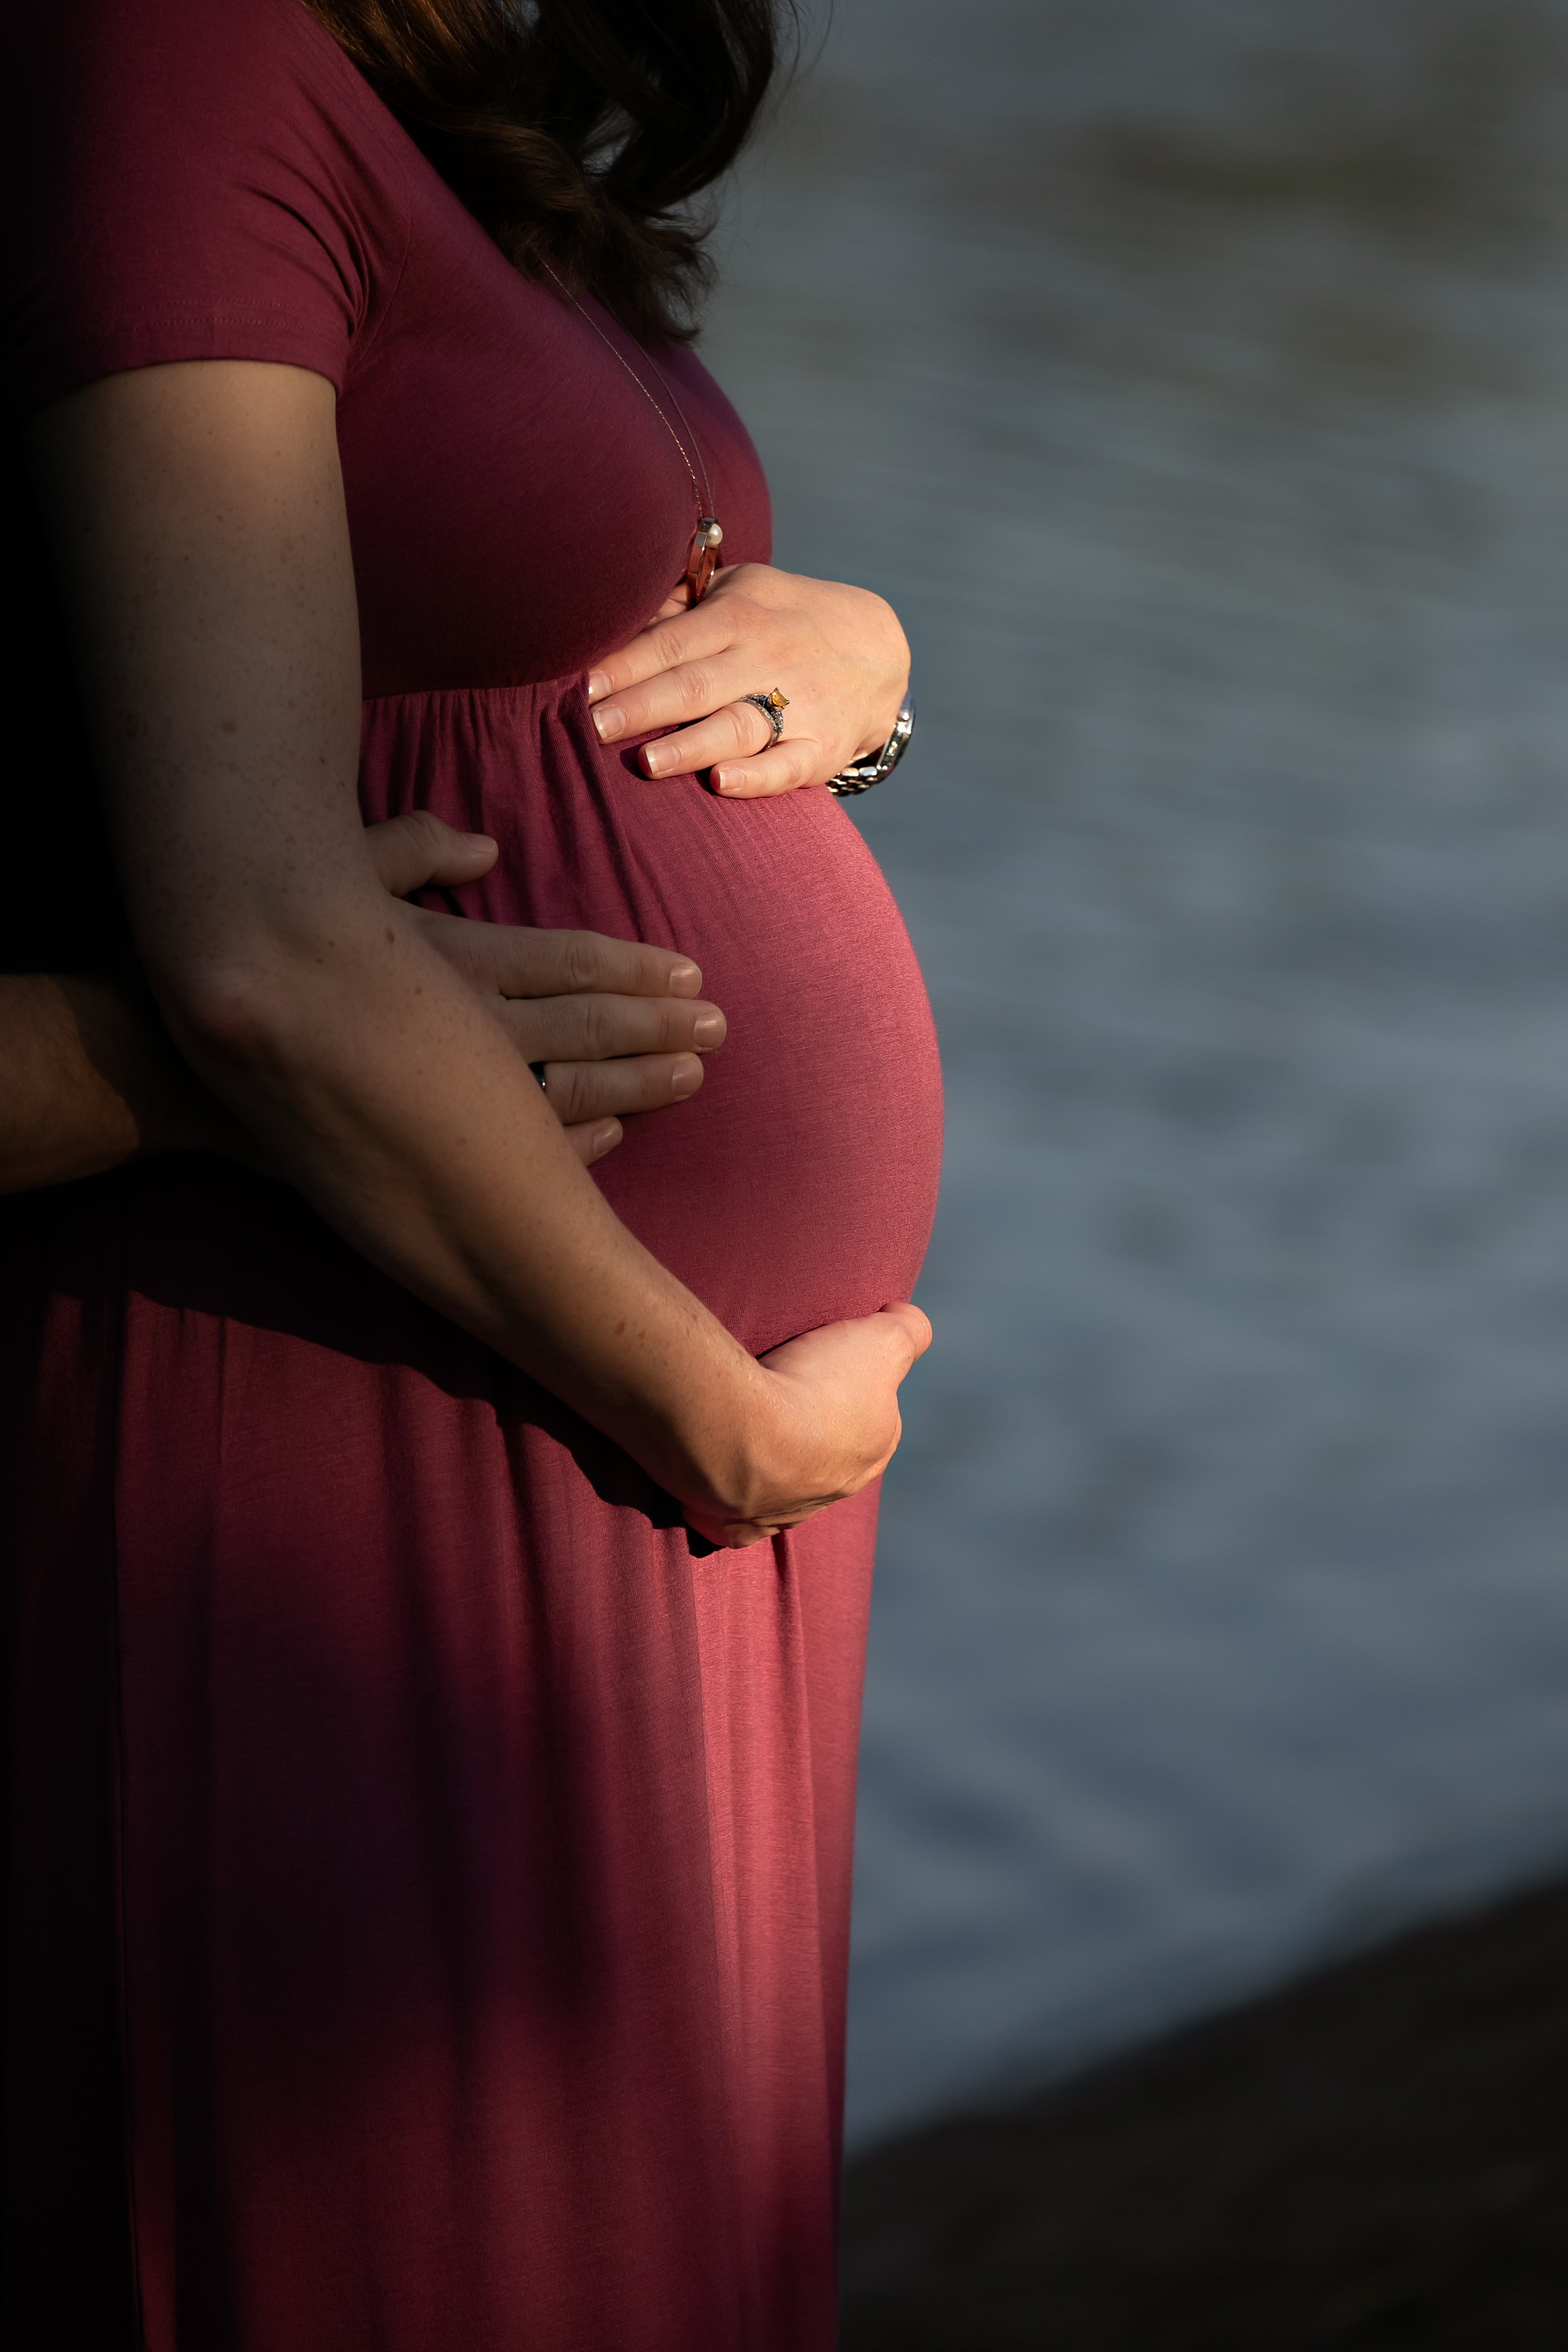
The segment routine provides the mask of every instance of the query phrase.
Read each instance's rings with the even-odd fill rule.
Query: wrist
[[[647,1419],[639,1443],[635,1436],[627,1445],[661,1486],[679,1502],[690,1523],[714,1537],[718,1528],[758,1520],[803,1491],[807,1452],[797,1405],[786,1384],[736,1345],[734,1363],[723,1366],[717,1380],[681,1381],[679,1393]]]
[[[879,714],[858,743],[852,757],[856,763],[870,760],[882,751],[896,730],[910,689],[910,671],[906,667],[902,682],[889,701],[879,709]]]
[[[866,761],[880,751],[892,735],[911,685],[912,656],[908,638],[895,611],[884,599],[868,591],[862,591],[878,625],[871,642],[876,647],[875,659],[888,683],[887,689],[867,719],[866,730],[853,755],[855,761]]]
[[[680,1466],[666,1483],[680,1502],[689,1525],[714,1542],[731,1548],[743,1547],[783,1531],[863,1483],[845,1455],[813,1383],[789,1378],[749,1359],[752,1377],[726,1412],[682,1432]]]

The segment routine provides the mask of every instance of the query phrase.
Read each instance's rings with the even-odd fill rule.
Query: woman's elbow
[[[277,1074],[297,1062],[313,1063],[344,1026],[358,1034],[356,1008],[382,999],[400,946],[380,895],[363,906],[339,898],[280,922],[237,922],[226,937],[192,944],[178,955],[147,958],[148,971],[171,1033],[185,1056],[203,1070]]]
[[[236,1075],[274,1068],[289,1060],[309,994],[299,974],[264,956],[241,954],[180,966],[155,978],[154,984],[169,1030],[184,1056],[199,1069],[223,1068]]]

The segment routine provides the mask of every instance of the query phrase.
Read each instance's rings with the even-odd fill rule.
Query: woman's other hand
[[[687,611],[670,604],[634,641],[595,668],[586,687],[601,741],[657,732],[639,755],[648,775],[663,779],[710,770],[713,788],[729,797],[762,797],[826,782],[847,765],[880,749],[892,731],[909,680],[910,651],[898,618],[882,598],[858,588],[801,577],[763,564],[721,569],[703,602]],[[778,688],[788,698],[781,740],[773,746],[769,719],[744,697]]]
[[[776,1453],[767,1470],[768,1449],[755,1444],[750,1450],[745,1486],[704,1506],[686,1506],[686,1519],[699,1533],[723,1548],[743,1548],[800,1523],[827,1505],[857,1493],[884,1470],[901,1439],[898,1391],[906,1374],[931,1343],[931,1328],[921,1309],[901,1301],[868,1317],[826,1326],[788,1342],[761,1359]]]
[[[676,951],[583,931],[552,931],[500,925],[410,908],[410,917],[499,1019],[523,1061],[544,1066],[546,1097],[585,1164],[600,1160],[622,1139],[622,1118],[673,1106],[694,1096],[703,1081],[702,1055],[723,1044],[726,1024],[721,1010],[699,997],[702,973],[690,959]],[[459,834],[428,812],[417,812],[367,828],[366,844],[380,881],[399,898],[426,887],[454,888],[480,878],[495,864],[496,844],[486,836]]]

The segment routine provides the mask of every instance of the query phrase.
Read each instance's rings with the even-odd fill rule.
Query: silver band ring
[[[768,719],[772,731],[772,744],[776,746],[782,737],[784,721],[783,715],[790,699],[776,688],[768,693],[750,693],[739,698],[759,709]]]

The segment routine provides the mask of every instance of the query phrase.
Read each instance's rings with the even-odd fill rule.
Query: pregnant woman
[[[878,600],[769,569],[767,496],[744,430],[673,329],[701,259],[682,205],[722,172],[763,99],[773,54],[763,0],[81,0],[11,15],[1,318],[13,444],[4,549],[14,574],[6,966],[47,1011],[54,974],[140,966],[173,1045],[255,1161],[170,1150],[5,1204],[1,1384],[8,1701],[6,2342],[247,2352],[824,2352],[834,2339],[833,2253],[855,1739],[879,1474],[898,1439],[897,1385],[928,1336],[910,1291],[935,1197],[940,1097],[929,1014],[906,937],[873,862],[824,782],[896,740],[906,656]],[[640,997],[650,1054],[711,1041],[681,1023],[700,978],[730,1024],[700,1091],[635,1123],[590,1172],[495,1009],[556,982],[495,981],[486,924],[647,943],[610,981],[623,1008],[563,1051],[588,1065]],[[114,1100],[112,1056],[42,1019],[17,1061],[41,1097]],[[363,826],[417,811],[488,841],[391,877]],[[439,879],[466,927],[387,893]],[[36,1181],[114,1159],[109,1149],[37,1160]],[[560,993],[605,985],[568,954]]]

